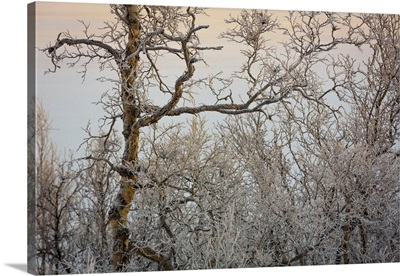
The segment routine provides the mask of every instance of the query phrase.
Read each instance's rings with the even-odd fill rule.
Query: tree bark
[[[349,249],[349,245],[350,235],[354,228],[354,227],[348,224],[346,224],[341,227],[343,232],[343,241],[338,250],[337,249],[335,264],[341,264],[341,260],[343,259],[343,264],[350,264]]]
[[[126,5],[126,23],[129,29],[129,35],[126,50],[125,58],[122,62],[121,67],[121,98],[123,102],[123,132],[125,147],[122,163],[127,166],[134,166],[138,158],[139,134],[139,128],[133,127],[140,113],[137,102],[134,84],[136,79],[139,59],[138,55],[134,54],[138,48],[139,42],[140,23],[139,18],[139,7],[136,5]],[[130,255],[130,248],[129,231],[127,224],[129,210],[135,195],[134,185],[136,181],[136,177],[134,174],[130,176],[121,176],[119,191],[115,201],[109,213],[109,220],[113,238],[113,251],[111,259],[111,266],[114,271],[123,271],[124,267],[129,263]]]

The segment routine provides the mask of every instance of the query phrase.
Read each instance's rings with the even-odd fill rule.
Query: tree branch
[[[173,270],[172,264],[169,262],[170,256],[164,256],[163,254],[159,253],[152,249],[148,247],[140,246],[139,245],[132,242],[131,245],[133,250],[137,252],[140,255],[144,257],[157,263],[165,269],[163,270]]]
[[[107,160],[109,159],[101,158],[94,157],[90,155],[89,156],[77,159],[80,160],[92,160],[98,162],[104,162],[108,164],[111,168],[112,170],[117,172],[121,177],[125,177],[130,178],[135,175],[136,175],[139,170],[140,172],[140,168],[138,167],[133,170],[125,166],[121,165],[114,165],[111,161]]]
[[[57,39],[56,43],[52,46],[49,47],[42,50],[43,52],[47,52],[51,57],[52,62],[55,67],[53,71],[54,73],[58,67],[59,68],[61,67],[57,65],[57,58],[56,53],[57,49],[61,48],[63,45],[74,46],[83,44],[89,46],[94,46],[103,49],[113,57],[116,61],[120,59],[120,56],[117,50],[105,43],[101,41],[89,39],[77,39],[67,38],[59,39],[62,33],[60,33],[57,38]],[[97,56],[97,53],[95,51],[94,56]],[[85,56],[82,54],[80,54],[80,56]]]

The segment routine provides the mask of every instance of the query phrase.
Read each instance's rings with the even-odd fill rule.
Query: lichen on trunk
[[[139,44],[140,21],[139,20],[139,7],[136,5],[126,5],[126,23],[128,24],[129,34],[126,50],[125,60],[122,61],[121,68],[121,95],[123,110],[123,133],[125,145],[125,149],[122,162],[126,166],[133,166],[137,163],[139,143],[139,129],[133,126],[140,114],[135,93],[135,84],[139,59],[138,55],[134,54]],[[129,263],[130,257],[130,244],[128,224],[127,225],[129,210],[135,195],[134,185],[136,181],[136,175],[128,177],[121,177],[119,191],[117,196],[109,213],[109,219],[113,240],[113,251],[111,259],[111,266],[114,271],[123,271],[124,267]]]

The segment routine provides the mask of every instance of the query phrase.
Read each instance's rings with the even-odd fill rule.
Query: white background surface
[[[0,67],[1,72],[0,125],[0,152],[2,156],[0,170],[0,275],[26,275],[26,235],[27,223],[26,201],[27,195],[26,186],[26,128],[27,54],[26,30],[27,20],[27,0],[9,0],[1,4],[1,36]],[[332,1],[310,0],[286,0],[274,1],[268,0],[260,1],[255,0],[237,1],[233,2],[222,0],[141,0],[134,3],[147,4],[152,4],[217,7],[254,8],[286,10],[312,10],[393,13],[400,14],[400,1],[392,0],[365,1],[357,0],[336,0]],[[241,275],[245,274],[262,275],[346,275],[380,275],[397,274],[400,269],[400,264],[381,264],[377,265],[364,265],[282,268],[197,271],[186,272],[163,272],[162,275],[206,275]],[[111,2],[100,0],[94,1],[90,0],[85,2],[107,3]],[[114,3],[126,3],[131,2],[127,0],[110,1]],[[156,273],[139,273],[145,275],[154,275]],[[122,275],[132,275],[135,273],[126,273]]]

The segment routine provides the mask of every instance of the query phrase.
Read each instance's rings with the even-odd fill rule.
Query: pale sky
[[[94,62],[84,84],[79,73],[80,67],[69,68],[66,64],[61,64],[62,68],[54,74],[43,74],[48,68],[52,68],[52,64],[43,53],[37,51],[37,96],[42,101],[45,108],[48,113],[54,129],[51,136],[60,151],[67,149],[76,150],[86,135],[82,129],[91,120],[93,132],[97,133],[98,120],[103,114],[102,107],[91,104],[100,99],[101,94],[111,88],[111,84],[96,82],[96,78],[103,76],[116,77],[107,71],[99,72]],[[60,32],[69,30],[73,36],[82,37],[82,25],[77,20],[82,20],[90,24],[90,31],[100,33],[97,28],[102,27],[104,21],[112,21],[114,16],[109,13],[109,5],[103,4],[63,3],[37,2],[37,48],[43,48],[52,43]],[[240,63],[237,58],[240,50],[236,44],[228,43],[216,37],[229,26],[223,22],[231,14],[239,13],[239,9],[210,9],[206,12],[211,16],[198,18],[197,24],[203,24],[210,25],[210,28],[199,33],[203,45],[210,46],[224,45],[223,51],[209,52],[204,56],[210,67],[197,65],[196,74],[203,74],[208,75],[210,71],[215,73],[221,70],[227,73],[239,69]],[[168,74],[177,76],[181,73],[169,64]],[[207,113],[209,120],[220,118],[222,115]],[[277,11],[272,12],[281,18],[285,13]],[[271,37],[271,41],[279,39]]]
[[[101,83],[94,80],[100,76],[116,76],[105,71],[99,72],[94,62],[84,84],[78,72],[80,67],[68,68],[67,64],[61,64],[62,68],[55,73],[45,75],[42,73],[53,66],[42,52],[37,52],[37,96],[42,102],[52,122],[53,129],[51,137],[57,145],[59,150],[68,149],[76,149],[85,137],[83,129],[90,119],[95,134],[97,130],[97,121],[103,114],[101,107],[91,104],[99,99],[101,94],[111,88],[111,84]],[[90,28],[94,33],[98,27],[102,27],[104,21],[112,21],[113,17],[109,12],[109,6],[105,4],[86,4],[39,2],[37,8],[37,47],[42,48],[53,42],[61,31],[69,30],[75,37],[82,37],[82,25],[77,20],[82,20],[90,24]],[[221,70],[231,72],[241,66],[236,57],[240,51],[236,44],[228,44],[217,38],[220,33],[228,27],[223,20],[231,14],[239,13],[239,9],[211,9],[206,12],[210,15],[199,18],[197,24],[210,25],[209,29],[200,32],[202,44],[209,46],[224,46],[223,52],[209,52],[204,56],[210,67],[199,65],[195,73],[207,75],[212,71],[217,72]],[[166,68],[171,75],[179,76],[181,72],[175,70],[172,65],[171,68]],[[213,114],[212,118],[221,115]]]

